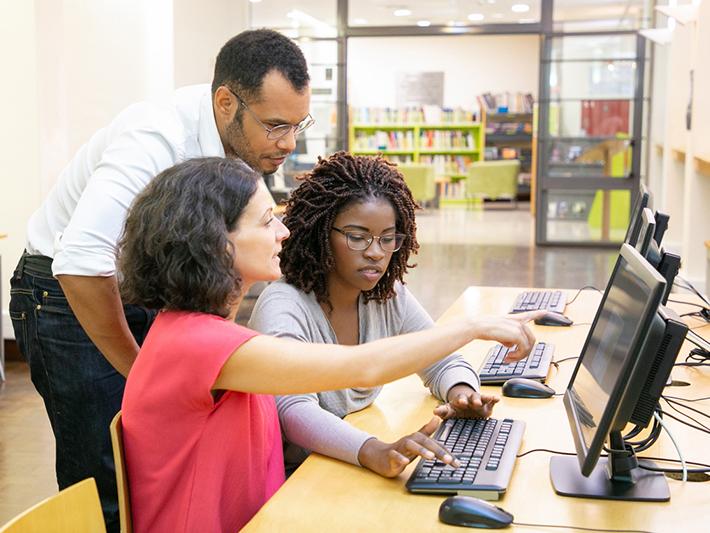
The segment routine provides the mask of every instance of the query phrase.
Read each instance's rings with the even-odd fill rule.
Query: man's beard
[[[241,120],[242,116],[235,115],[233,121],[228,124],[226,130],[226,136],[229,142],[225,148],[225,156],[231,158],[237,158],[241,160],[258,173],[264,174],[260,167],[258,159],[252,152],[250,144],[243,131]]]

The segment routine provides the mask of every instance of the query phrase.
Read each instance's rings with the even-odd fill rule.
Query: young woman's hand
[[[402,438],[393,443],[385,443],[375,438],[370,439],[363,444],[358,455],[358,459],[361,465],[385,477],[395,477],[400,474],[413,459],[420,456],[426,459],[437,459],[456,468],[460,463],[444,448],[435,441],[429,437],[437,429],[442,419],[434,417],[418,431]]]
[[[548,311],[540,310],[507,315],[499,317],[482,317],[473,319],[473,323],[476,330],[476,335],[479,339],[496,341],[511,349],[504,360],[506,362],[516,361],[525,358],[535,344],[535,337],[526,323],[541,317]]]
[[[452,387],[449,391],[447,397],[447,403],[436,407],[433,413],[444,420],[451,418],[490,418],[494,405],[498,402],[500,398],[494,395],[486,394],[480,394],[467,384],[460,384]]]

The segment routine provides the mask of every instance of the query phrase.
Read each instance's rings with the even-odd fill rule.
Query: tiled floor
[[[514,211],[491,210],[481,211],[450,210],[421,212],[418,217],[420,254],[412,259],[419,265],[412,269],[407,279],[410,288],[434,318],[438,317],[468,285],[523,286],[574,288],[589,284],[604,288],[617,251],[580,248],[537,248],[533,246],[532,219],[525,209]],[[7,382],[0,385],[0,525],[24,509],[56,491],[54,472],[54,445],[50,427],[41,400],[30,383],[28,371],[23,363],[9,362],[7,368]]]

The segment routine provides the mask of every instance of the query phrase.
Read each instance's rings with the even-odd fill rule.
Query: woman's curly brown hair
[[[363,293],[365,302],[372,300],[382,302],[394,296],[394,281],[403,282],[403,276],[412,265],[408,264],[410,254],[418,251],[419,245],[416,239],[416,226],[414,210],[418,207],[401,174],[393,164],[380,157],[354,156],[346,152],[338,152],[325,159],[320,159],[311,172],[299,178],[302,182],[289,199],[283,221],[292,234],[284,243],[280,254],[282,271],[286,282],[307,293],[314,292],[318,302],[330,303],[326,276],[335,268],[335,260],[332,254],[330,243],[331,228],[336,217],[346,206],[375,198],[388,200],[396,212],[396,231],[407,236],[402,247],[393,254],[386,271],[373,289]]]
[[[120,290],[124,302],[151,308],[202,312],[227,317],[231,306],[239,298],[241,287],[239,276],[234,270],[234,251],[227,234],[236,228],[239,218],[257,189],[260,176],[241,161],[214,157],[188,160],[163,171],[136,197],[129,211],[118,247],[118,266],[122,276]]]

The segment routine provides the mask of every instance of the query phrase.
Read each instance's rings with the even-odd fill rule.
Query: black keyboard
[[[455,469],[437,460],[429,460],[421,459],[406,484],[408,491],[420,493],[429,493],[464,494],[490,500],[497,500],[507,489],[525,428],[524,422],[510,419],[449,419],[442,423],[433,438],[458,458],[461,466]]]
[[[563,314],[566,304],[566,299],[561,291],[557,290],[546,290],[542,291],[526,291],[519,294],[510,312],[515,313],[543,309],[552,311]]]
[[[502,384],[508,379],[515,377],[521,377],[545,382],[554,352],[554,345],[540,342],[533,347],[528,357],[516,362],[506,363],[502,361],[509,351],[505,346],[498,344],[491,348],[479,370],[479,377],[482,384]]]

